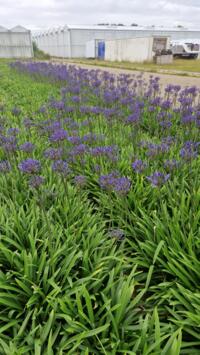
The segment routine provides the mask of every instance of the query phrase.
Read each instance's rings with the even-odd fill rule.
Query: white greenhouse
[[[41,31],[34,34],[33,38],[40,49],[52,56],[66,58],[78,58],[90,56],[97,57],[98,55],[98,43],[103,41],[117,39],[125,39],[139,37],[164,36],[170,37],[173,40],[192,38],[200,38],[200,30],[189,30],[184,28],[164,29],[166,28],[127,26],[102,26],[66,25],[66,26],[46,31]]]
[[[21,26],[17,26],[9,30],[1,26],[0,27],[0,58],[29,58],[33,57],[33,52],[31,36],[31,32],[25,28]]]

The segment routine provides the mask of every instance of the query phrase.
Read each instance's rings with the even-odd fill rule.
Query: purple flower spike
[[[149,143],[148,146],[147,157],[148,155],[151,159],[152,158],[160,154],[163,154],[169,151],[170,148],[168,144],[166,143],[157,144],[153,143]]]
[[[46,113],[46,107],[44,105],[40,107],[38,111],[41,113]]]
[[[86,176],[82,175],[78,175],[74,177],[74,182],[77,187],[81,188],[85,186],[87,182]]]
[[[8,135],[12,135],[15,136],[21,131],[17,128],[9,128],[7,132]]]
[[[114,172],[111,173],[106,175],[101,175],[99,179],[99,183],[102,189],[109,190],[107,191],[112,191],[114,184],[115,186],[115,181],[118,176],[118,174]]]
[[[165,109],[166,110],[170,108],[172,104],[173,103],[169,100],[166,100],[161,103],[161,108]]]
[[[32,119],[26,118],[25,118],[23,122],[23,123],[26,129],[27,128],[28,129],[32,127],[33,125],[34,127],[34,123]]]
[[[67,130],[66,132],[65,130],[61,128],[59,129],[58,129],[55,131],[54,132],[50,137],[49,140],[52,142],[57,142],[65,140],[68,136]]]
[[[166,183],[170,176],[170,174],[165,174],[161,172],[157,171],[155,172],[151,175],[147,177],[147,180],[151,182],[151,184],[155,187],[160,187]]]
[[[40,187],[40,185],[42,185],[43,184],[45,180],[44,177],[36,175],[34,175],[30,178],[29,182],[29,186],[36,189]]]
[[[51,160],[58,160],[62,158],[63,153],[63,149],[61,148],[48,148],[46,151],[45,149],[44,156],[47,158]]]
[[[28,153],[30,153],[35,149],[35,145],[30,142],[26,142],[23,144],[19,146],[21,147],[19,147],[21,151]]]
[[[81,138],[78,136],[70,136],[67,138],[70,143],[76,145],[82,144],[81,143]]]
[[[13,153],[17,150],[17,140],[15,136],[0,136],[0,140],[2,145],[2,148],[8,153],[14,152]]]
[[[127,195],[131,187],[131,183],[129,179],[125,177],[120,177],[114,172],[107,175],[104,175],[100,176],[99,181],[100,187],[108,191],[114,191],[119,194],[122,195]]]
[[[143,160],[136,159],[132,164],[133,171],[134,169],[136,173],[142,173],[145,169],[147,166],[146,162],[141,161]]]
[[[186,161],[190,161],[198,157],[198,150],[200,143],[200,142],[198,142],[186,141],[183,146],[181,150],[180,149],[180,154],[181,158],[185,160]]]
[[[87,145],[83,144],[79,144],[79,145],[73,147],[71,151],[70,152],[70,156],[74,158],[75,157],[82,156],[86,153],[88,149]]]
[[[38,173],[41,169],[41,165],[39,161],[34,159],[28,158],[30,159],[23,160],[19,165],[19,169],[24,173],[30,174],[34,174]]]
[[[129,193],[131,187],[131,183],[129,179],[125,177],[120,177],[122,178],[117,178],[115,183],[114,190],[116,192],[120,194],[120,195],[124,195],[128,194],[128,191]]]
[[[0,173],[7,173],[11,170],[11,166],[10,163],[6,160],[4,161],[0,161]]]
[[[15,116],[19,116],[21,112],[21,109],[16,107],[15,106],[12,110],[12,114]]]
[[[112,229],[109,234],[110,234],[110,237],[117,239],[119,241],[123,240],[124,238],[124,231],[120,229]]]
[[[55,172],[57,172],[61,174],[66,176],[67,175],[71,172],[71,171],[66,161],[62,160],[55,160],[52,165],[52,170]]]
[[[114,162],[118,160],[118,147],[116,146],[98,146],[90,149],[90,153],[93,157],[97,157],[104,156],[108,159]]]

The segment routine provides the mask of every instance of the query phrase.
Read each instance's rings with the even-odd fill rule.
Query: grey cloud
[[[200,0],[156,0],[152,1],[144,0],[67,0],[21,0],[17,1],[11,0],[0,0],[0,25],[7,27],[11,27],[17,24],[20,24],[32,29],[39,28],[45,28],[67,24],[93,24],[101,22],[122,22],[126,24],[130,24],[136,22],[141,25],[158,25],[171,26],[179,24],[187,26],[199,27],[200,9]]]

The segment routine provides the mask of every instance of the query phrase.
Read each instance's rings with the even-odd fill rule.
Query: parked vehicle
[[[198,41],[183,41],[179,40],[181,41],[172,41],[171,44],[171,49],[174,57],[185,58],[183,57],[190,58],[194,58],[192,59],[198,58],[199,55],[200,57],[200,42]]]

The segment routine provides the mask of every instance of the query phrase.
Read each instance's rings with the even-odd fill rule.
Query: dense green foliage
[[[127,196],[121,196],[101,190],[98,184],[98,175],[89,169],[89,162],[84,169],[84,173],[87,177],[87,185],[81,190],[71,181],[64,185],[61,177],[54,174],[43,155],[43,151],[48,147],[46,137],[38,137],[35,130],[27,131],[23,123],[24,117],[33,118],[37,122],[45,120],[44,113],[37,111],[52,96],[59,98],[60,87],[58,83],[53,84],[43,80],[37,81],[26,75],[18,73],[1,64],[0,69],[0,105],[5,108],[1,115],[1,120],[6,120],[6,128],[15,127],[20,128],[20,143],[30,141],[36,145],[36,150],[32,156],[43,161],[43,170],[46,180],[39,193],[28,186],[26,177],[18,169],[19,162],[27,157],[27,153],[19,151],[11,158],[12,170],[8,174],[0,176],[0,354],[12,355],[25,354],[47,355],[58,354],[106,354],[157,355],[200,354],[199,312],[200,302],[200,238],[200,215],[199,160],[192,161],[190,170],[187,166],[182,167],[165,185],[158,189],[151,186],[144,177],[132,171],[131,164],[135,150],[129,138],[130,128],[116,125],[113,129],[116,137],[108,136],[110,131],[98,119],[93,129],[97,133],[106,133],[107,144],[112,144],[114,139],[121,149],[122,159],[116,163],[119,170],[131,179],[132,185],[131,190]],[[148,113],[144,129],[139,139],[153,138]],[[118,240],[110,235],[109,228],[117,228],[123,231],[125,238]],[[85,120],[84,116],[75,112],[66,114],[80,122]],[[18,106],[21,110],[20,115],[13,115],[12,108]],[[56,114],[52,108],[47,117],[53,119]],[[88,128],[83,125],[81,129],[82,134],[86,134]],[[76,173],[82,174],[79,163]],[[180,127],[180,136],[185,132]],[[108,172],[106,163],[104,173]],[[1,150],[1,159],[5,158]]]

